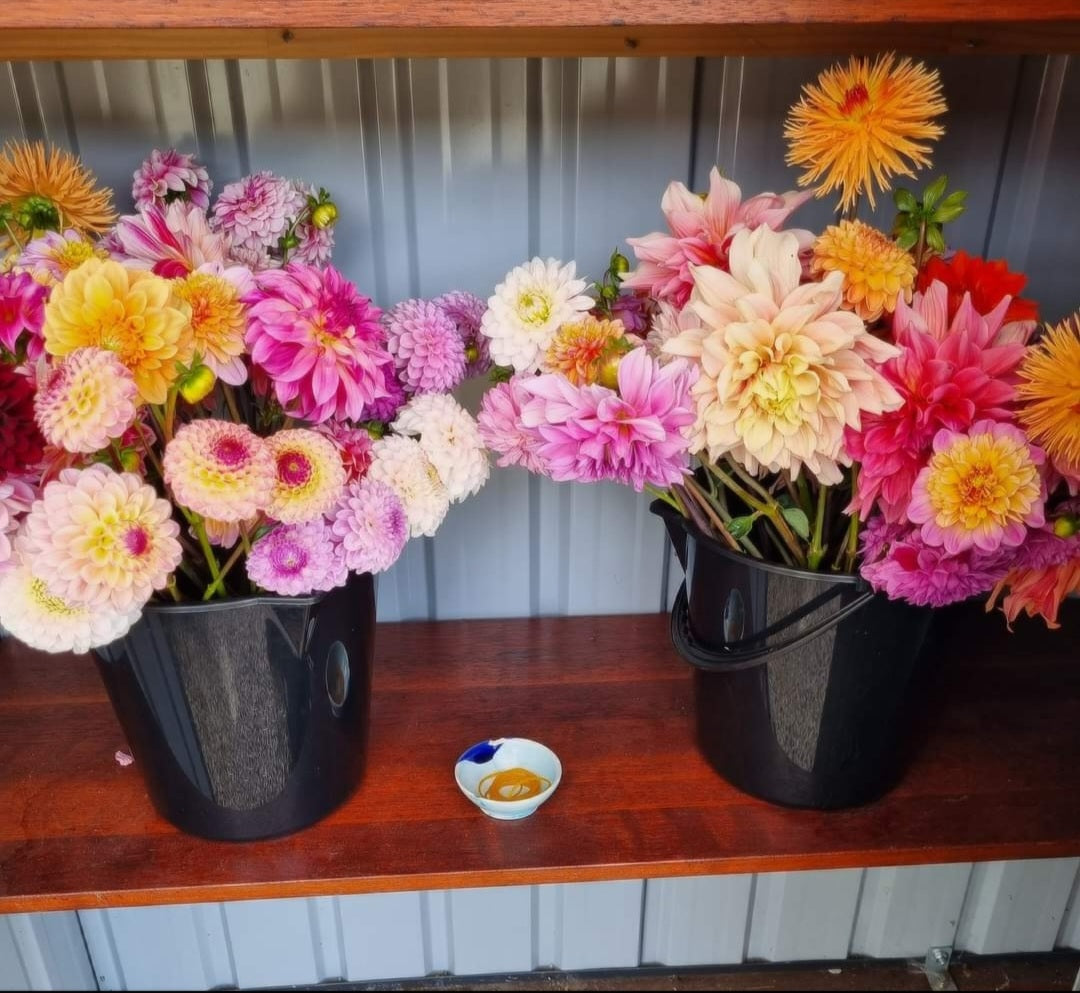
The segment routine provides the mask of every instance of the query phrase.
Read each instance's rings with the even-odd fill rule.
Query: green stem
[[[804,471],[797,477],[796,483],[799,495],[799,501],[803,510],[809,517],[813,511],[814,503],[806,477],[806,472]]]
[[[16,235],[11,227],[9,222],[5,218],[4,222],[4,226],[9,236],[21,254],[24,247],[22,243]]]
[[[725,537],[733,537],[725,526],[731,522],[733,516],[728,510],[724,498],[724,490],[720,489],[712,493],[706,493],[701,489],[700,484],[695,484],[702,495],[707,498],[712,509],[722,522],[724,526]],[[759,549],[747,535],[737,540],[746,552],[752,556],[761,559],[763,557]]]
[[[920,222],[920,229],[918,239],[913,256],[917,270],[921,270],[923,265],[923,258],[926,246],[926,222],[924,220]]]
[[[663,490],[646,483],[644,489],[656,498],[661,500],[669,505],[674,509],[686,517],[684,509],[677,501],[676,497],[668,491]]]
[[[723,520],[713,507],[707,495],[692,477],[687,477],[684,484],[684,489],[694,498],[706,515],[717,534],[732,550],[738,551],[738,543],[734,536],[728,531]]]
[[[204,524],[201,518],[196,518],[185,512],[199,541],[201,550],[209,568],[213,584],[216,585],[221,575],[218,563],[207,535]],[[207,595],[203,599],[210,599]]]
[[[861,523],[860,514],[856,508],[849,518],[846,538],[843,549],[837,559],[837,564],[844,572],[854,572],[858,551],[858,541]],[[852,500],[855,496],[859,471],[859,467],[857,463],[852,466],[851,484]]]
[[[114,438],[110,443],[110,450],[118,472],[124,472],[124,470],[122,454],[117,441]]]
[[[162,427],[164,437],[164,441],[166,445],[172,440],[175,420],[177,401],[177,392],[175,388],[171,388],[168,393],[165,412],[164,421]]]
[[[241,417],[236,399],[235,394],[231,386],[227,384],[222,384],[224,396],[231,415],[234,421],[239,424],[246,424],[246,421]]]
[[[753,505],[753,509],[759,510],[773,524],[797,565],[804,565],[806,560],[802,546],[798,538],[790,528],[783,514],[783,509],[766,489],[736,462],[729,458],[728,463],[743,483],[753,488],[763,498],[764,503]]]
[[[236,547],[221,569],[220,573],[215,577],[213,582],[208,586],[203,596],[204,601],[210,600],[222,587],[223,582],[229,572],[246,551],[243,543],[238,543]]]
[[[818,491],[815,520],[810,547],[807,558],[807,566],[812,570],[818,570],[827,550],[823,543],[824,524],[829,491],[827,486],[820,485]]]
[[[170,577],[166,587],[168,592],[172,597],[175,602],[182,602],[182,596],[177,588],[174,575]]]

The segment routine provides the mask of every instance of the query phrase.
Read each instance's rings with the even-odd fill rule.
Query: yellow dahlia
[[[573,385],[584,385],[598,382],[605,359],[609,356],[613,346],[624,337],[625,330],[620,320],[601,319],[587,314],[579,321],[563,324],[556,333],[544,356],[543,367],[545,372],[562,373]]]
[[[884,312],[893,313],[900,295],[909,303],[917,272],[913,258],[880,231],[860,221],[843,220],[836,225],[828,227],[816,241],[813,248],[812,271],[819,276],[836,271],[844,275],[843,292],[845,306],[867,322],[876,321]]]
[[[1037,345],[1029,349],[1019,371],[1021,382],[1018,391],[1022,404],[1017,415],[1033,442],[1045,449],[1059,472],[1080,484],[1080,315],[1075,315],[1049,331]]]
[[[331,440],[323,435],[309,429],[291,429],[277,432],[266,440],[276,471],[276,479],[271,492],[267,513],[271,517],[284,523],[300,523],[319,518],[333,507],[341,496],[345,486],[345,470],[339,450]]]
[[[141,607],[155,591],[163,588],[182,557],[178,525],[172,519],[172,506],[136,474],[116,472],[99,462],[85,469],[66,469],[44,487],[41,499],[35,502],[15,542],[22,560],[54,595],[70,603],[122,611]]]
[[[132,374],[142,400],[154,404],[164,403],[170,386],[177,377],[177,364],[190,364],[194,349],[191,327],[186,307],[174,298],[168,281],[147,271],[128,269],[117,262],[93,258],[72,272],[54,289],[47,305],[44,329],[45,348],[50,354],[64,356],[81,347],[92,346],[115,352]]]
[[[806,169],[798,181],[801,186],[816,185],[819,198],[837,189],[841,192],[841,210],[853,207],[864,192],[874,207],[874,186],[886,191],[893,175],[913,176],[913,169],[929,165],[930,140],[940,137],[945,129],[931,120],[946,111],[938,72],[906,58],[898,62],[893,54],[887,54],[874,59],[852,57],[846,65],[837,64],[822,72],[816,83],[805,86],[799,103],[791,109],[784,130],[789,143],[788,164]]]
[[[697,421],[691,436],[690,452],[705,451],[714,462],[729,453],[752,472],[788,470],[796,476],[803,465],[825,485],[841,481],[840,466],[852,462],[842,444],[845,428],[859,429],[862,413],[880,413],[898,408],[902,399],[876,369],[899,350],[869,334],[860,318],[841,308],[843,276],[832,272],[821,282],[802,285],[798,238],[790,232],[775,232],[765,226],[738,232],[732,242],[729,258],[730,272],[710,267],[693,267],[694,290],[690,303],[704,326],[688,329],[664,343],[664,352],[689,358],[700,366],[700,375],[691,390],[697,402]]]
[[[18,208],[30,197],[42,198],[39,210],[48,211],[55,207],[56,221],[46,226],[60,229],[73,228],[83,232],[98,233],[105,231],[115,219],[110,190],[98,187],[95,176],[85,168],[77,157],[66,151],[53,147],[47,150],[42,142],[10,142],[0,153],[0,204],[8,203]],[[16,228],[22,241],[34,229]]]
[[[226,267],[219,263],[207,263],[195,272],[173,283],[175,296],[189,306],[194,350],[219,379],[231,385],[240,385],[247,380],[247,370],[241,358],[245,351],[244,336],[247,328],[246,309],[241,298],[256,287],[249,269],[240,266]]]

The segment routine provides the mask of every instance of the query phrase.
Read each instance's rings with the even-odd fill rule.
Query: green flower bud
[[[611,270],[618,275],[622,275],[628,272],[630,268],[629,260],[619,252],[615,252],[612,256],[611,261]]]
[[[612,349],[605,357],[599,369],[597,380],[598,384],[612,390],[618,390],[618,368],[624,354],[622,349]]]
[[[336,206],[333,202],[328,201],[320,204],[312,210],[311,219],[313,226],[319,229],[324,229],[333,225],[338,217],[338,212]]]
[[[196,404],[206,398],[214,389],[216,382],[216,376],[207,366],[200,364],[195,366],[181,377],[177,386],[180,395],[188,404]]]
[[[59,209],[52,200],[43,196],[32,194],[24,199],[17,209],[17,221],[27,231],[46,230],[58,230],[60,223]]]
[[[126,472],[138,473],[141,469],[141,460],[137,452],[133,449],[129,448],[124,448],[120,454],[120,461],[123,468]]]
[[[1067,514],[1057,518],[1053,522],[1053,529],[1056,536],[1063,538],[1068,538],[1080,532],[1080,515],[1073,515]]]
[[[465,352],[465,357],[468,364],[472,364],[478,361],[480,354],[478,346],[474,343],[470,343],[466,345]]]

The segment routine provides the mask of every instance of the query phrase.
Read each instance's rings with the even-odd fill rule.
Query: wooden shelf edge
[[[777,856],[748,856],[700,860],[494,870],[456,873],[428,873],[352,878],[281,881],[37,895],[0,896],[0,914],[27,913],[289,898],[303,898],[482,887],[556,884],[828,869],[873,868],[1017,859],[1078,857],[1080,850],[1075,844],[1055,843],[990,843],[933,853],[921,848],[816,854],[809,866],[805,855]]]
[[[779,56],[815,53],[829,55],[894,50],[924,54],[1044,54],[1080,51],[1080,22],[1079,18],[1056,21],[1006,21],[931,23],[781,23],[570,27],[512,27],[292,28],[287,26],[195,27],[7,28],[0,32],[0,60],[291,58],[680,56]]]

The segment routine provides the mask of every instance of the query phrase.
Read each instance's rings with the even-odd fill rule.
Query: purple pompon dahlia
[[[187,201],[204,210],[208,209],[212,185],[207,170],[191,155],[172,149],[162,151],[155,148],[134,174],[132,193],[137,211],[142,211],[152,206],[164,207],[175,201]]]

